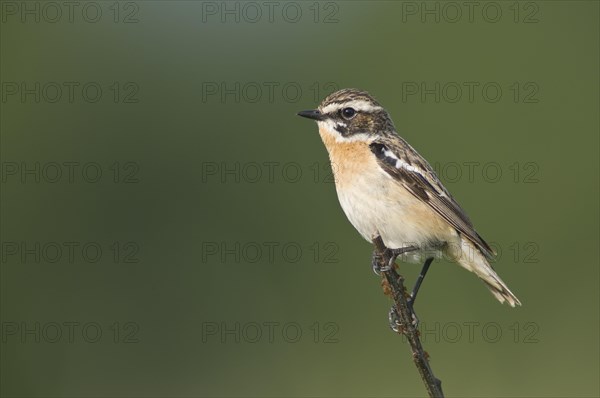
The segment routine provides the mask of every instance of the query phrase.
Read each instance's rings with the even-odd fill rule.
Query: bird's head
[[[369,141],[386,132],[394,131],[394,126],[386,110],[371,96],[366,92],[351,88],[337,91],[325,98],[316,110],[300,111],[297,115],[318,121],[320,131],[331,135],[339,142],[347,142],[363,140]]]

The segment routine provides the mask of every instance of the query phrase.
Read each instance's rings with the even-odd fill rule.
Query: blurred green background
[[[405,342],[388,329],[387,313],[391,304],[370,268],[371,245],[360,238],[341,211],[315,124],[294,115],[299,110],[313,108],[335,88],[356,87],[370,91],[390,112],[400,133],[437,168],[450,191],[469,213],[479,232],[499,249],[498,272],[524,304],[515,310],[498,304],[474,275],[444,261],[435,262],[417,303],[425,347],[448,396],[548,396],[595,397],[599,395],[598,149],[599,145],[599,7],[596,1],[477,2],[465,3],[368,1],[243,3],[176,1],[82,2],[72,7],[59,3],[1,1],[1,243],[1,396],[115,396],[248,397],[253,396],[394,397],[423,396],[425,392]],[[418,273],[418,265],[400,266],[410,285]]]

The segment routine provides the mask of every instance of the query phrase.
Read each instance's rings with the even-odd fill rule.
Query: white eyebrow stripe
[[[343,108],[349,107],[353,108],[358,111],[371,112],[384,109],[382,107],[373,105],[369,102],[364,100],[353,100],[353,101],[338,103],[333,103],[326,106],[321,110],[321,113],[325,114],[333,112]]]

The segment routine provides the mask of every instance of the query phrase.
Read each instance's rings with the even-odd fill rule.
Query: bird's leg
[[[372,261],[372,268],[375,274],[379,275],[383,272],[392,270],[397,257],[405,253],[413,251],[418,250],[418,246],[409,246],[395,249],[390,249],[386,248],[383,255],[376,250],[373,252]],[[389,257],[388,265],[381,266],[381,261],[382,257],[385,258]]]
[[[414,310],[414,304],[418,292],[427,272],[434,258],[429,256],[426,260],[423,266],[414,286],[411,294],[408,300],[408,306],[412,313],[413,319],[413,324],[418,328],[419,320]]]
[[[394,264],[397,257],[405,253],[420,249],[416,246],[407,246],[402,248],[392,249],[385,248],[383,253],[376,249],[373,253],[372,260],[372,268],[377,275],[381,275],[381,273],[391,271],[395,274]],[[398,333],[401,324],[399,315],[395,307],[393,305],[389,312],[389,323],[392,330]],[[389,257],[388,263],[384,265],[381,265],[384,259],[388,259]],[[416,320],[412,306],[410,309],[413,316]]]

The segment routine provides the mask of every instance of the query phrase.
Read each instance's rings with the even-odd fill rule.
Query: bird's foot
[[[388,316],[390,328],[395,332],[399,332],[402,327],[402,323],[399,315],[397,311],[393,305],[389,312]],[[409,309],[411,314],[412,320],[412,324],[415,329],[417,329],[420,321],[413,309],[412,305],[409,301]]]
[[[372,268],[375,274],[379,276],[384,272],[390,271],[390,270],[394,269],[395,261],[397,256],[395,256],[392,250],[386,249],[385,254],[382,254],[377,251],[374,251],[372,257]],[[391,257],[387,265],[381,265],[382,259],[385,257]]]
[[[396,310],[394,306],[392,306],[389,312],[388,318],[390,327],[394,332],[398,333],[400,330],[401,324],[399,315]]]

